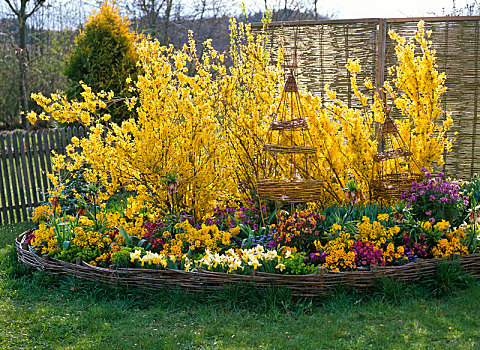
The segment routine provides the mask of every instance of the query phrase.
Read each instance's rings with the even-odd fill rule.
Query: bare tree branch
[[[45,0],[36,0],[33,8],[27,15],[26,13],[25,19],[27,19],[39,9],[45,2]]]
[[[14,4],[9,0],[5,0],[5,1],[17,18],[19,30],[18,31],[19,38],[18,53],[18,71],[19,75],[18,88],[18,97],[19,111],[28,111],[28,106],[27,77],[28,63],[29,63],[27,43],[27,19],[34,13],[40,9],[45,2],[45,0],[34,0],[32,9],[28,12],[27,9],[27,5],[32,0],[20,0],[19,8],[15,8]],[[23,127],[28,127],[28,121],[24,116],[22,121]]]
[[[20,15],[20,12],[16,9],[15,8],[12,4],[10,0],[5,0],[5,1],[12,11],[17,17]]]

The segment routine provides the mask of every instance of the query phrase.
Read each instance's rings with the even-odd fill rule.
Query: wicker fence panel
[[[349,106],[356,106],[360,104],[352,97],[352,92],[350,86],[350,76],[345,68],[348,59],[358,57],[364,65],[364,70],[372,81],[375,81],[375,66],[377,51],[376,33],[377,21],[360,23],[351,22],[317,23],[313,25],[278,25],[268,28],[268,36],[270,40],[270,44],[274,51],[278,48],[280,38],[283,38],[286,51],[286,58],[290,60],[295,51],[295,44],[297,48],[298,67],[297,72],[297,82],[300,89],[306,89],[319,95],[322,99],[326,98],[324,88],[326,84],[337,91],[339,98],[348,102]]]
[[[451,153],[445,155],[446,163],[443,167],[443,171],[452,176],[464,178],[469,178],[480,171],[480,161],[476,161],[476,151],[480,145],[477,140],[478,124],[479,75],[479,20],[459,20],[437,21],[426,19],[425,29],[433,31],[431,38],[436,51],[438,70],[446,73],[447,78],[446,83],[447,91],[442,100],[444,109],[452,112],[454,123],[449,136],[454,137],[454,133],[458,133]],[[412,35],[416,28],[417,21],[405,21],[388,23],[388,29],[393,29],[404,35]],[[395,64],[394,43],[387,40],[387,66]]]
[[[307,89],[325,100],[324,85],[328,84],[336,91],[339,98],[350,106],[355,107],[359,105],[350,88],[349,76],[344,67],[349,58],[359,58],[363,71],[358,80],[368,77],[374,82],[381,82],[389,79],[387,69],[396,63],[394,43],[388,36],[388,30],[393,29],[405,36],[412,36],[420,18],[408,19],[375,19],[308,21],[285,23],[272,23],[267,31],[273,49],[278,48],[279,38],[283,37],[287,50],[291,53],[296,44],[299,58],[298,79],[298,87]],[[437,58],[438,70],[447,74],[447,92],[442,100],[443,108],[452,112],[454,123],[449,136],[456,138],[452,152],[445,155],[446,165],[437,168],[444,171],[449,176],[466,179],[480,173],[480,161],[476,160],[480,145],[477,140],[480,127],[480,121],[478,117],[479,82],[480,17],[437,17],[424,19],[426,30],[432,30],[432,39]],[[255,31],[260,27],[253,25]]]

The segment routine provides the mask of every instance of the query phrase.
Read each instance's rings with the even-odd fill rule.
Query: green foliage
[[[409,206],[409,210],[415,220],[420,221],[429,221],[433,224],[444,220],[449,222],[452,227],[457,227],[464,221],[464,214],[467,210],[469,204],[467,200],[468,196],[462,194],[461,188],[458,181],[452,181],[444,178],[444,173],[440,172],[437,177],[433,177],[429,172],[425,172],[425,179],[421,182],[413,182],[410,189],[404,192],[400,198],[406,200]],[[421,171],[425,171],[424,167]]]
[[[466,236],[462,243],[466,246],[467,246],[469,252],[476,253],[478,253],[480,249],[480,245],[479,236],[480,233],[478,224],[474,223],[474,224],[465,225],[463,228],[464,232]]]
[[[67,96],[72,99],[82,99],[81,93],[83,90],[78,81],[82,81],[92,88],[92,92],[113,91],[118,97],[133,97],[128,90],[127,78],[131,78],[135,82],[139,73],[139,69],[136,65],[137,58],[134,47],[136,39],[134,32],[130,30],[128,21],[120,16],[117,7],[112,3],[105,2],[96,13],[90,17],[89,21],[85,25],[85,30],[76,38],[76,46],[67,61],[65,74],[70,81],[70,86],[67,92]],[[134,116],[134,111],[128,111],[127,105],[120,101],[108,107],[113,122],[122,123],[120,122]]]
[[[392,214],[394,210],[392,207],[373,203],[363,205],[339,205],[335,204],[325,208],[320,212],[325,216],[325,220],[322,224],[324,228],[329,228],[335,223],[339,224],[354,221],[360,221],[364,215],[373,220],[377,220],[377,216],[380,214]],[[391,219],[386,226],[389,227],[395,226],[395,223]]]
[[[85,197],[87,193],[88,188],[88,184],[86,180],[85,181],[84,173],[87,167],[83,166],[78,169],[71,171],[67,171],[63,169],[60,172],[60,178],[64,188],[62,191],[62,195],[58,199],[62,210],[71,215],[75,215],[76,209],[79,208],[86,208]]]
[[[49,30],[41,28],[41,21],[32,27],[27,24],[28,40],[28,52],[26,66],[26,80],[27,96],[32,92],[41,92],[45,95],[62,91],[67,87],[67,79],[62,73],[67,55],[71,50],[76,32],[71,30]],[[18,97],[19,79],[18,64],[18,28],[16,22],[12,23],[10,19],[2,18],[0,22],[0,108],[0,129],[13,129],[21,126],[20,109]],[[28,109],[41,112],[42,108],[38,105],[28,96]],[[47,125],[44,121],[42,127]]]
[[[67,250],[63,250],[56,254],[56,258],[60,260],[69,262],[74,263],[77,258],[81,258],[84,262],[90,262],[102,254],[102,250],[100,248],[84,247],[80,247],[73,245]]]
[[[33,228],[34,224],[31,222],[27,222],[23,223],[20,223],[0,226],[0,249],[8,245],[13,245],[15,238],[21,233],[29,229]]]
[[[64,276],[53,276],[24,267],[26,273],[19,271],[14,248],[0,249],[0,349],[64,348],[170,348],[199,349],[241,348],[248,349],[266,348],[319,349],[474,349],[478,347],[478,331],[480,320],[472,310],[477,310],[480,291],[478,284],[468,286],[464,292],[459,289],[447,297],[435,298],[426,288],[415,283],[404,286],[404,296],[388,298],[399,286],[385,286],[386,292],[362,293],[341,285],[319,302],[291,297],[288,291],[277,286],[266,290],[259,290],[250,285],[233,286],[223,291],[207,293],[190,293],[179,290],[144,291],[120,285],[113,287]],[[11,268],[14,273],[6,273]]]
[[[407,299],[411,296],[411,288],[407,288],[405,284],[401,280],[397,280],[392,278],[382,277],[376,279],[374,287],[374,295],[382,301],[394,304],[398,304]]]
[[[447,296],[452,294],[453,292],[465,289],[475,283],[475,279],[466,273],[460,265],[458,256],[454,256],[451,258],[445,259],[436,264],[436,271],[434,276],[431,280],[431,287],[434,296]]]
[[[258,244],[257,239],[268,236],[270,232],[270,226],[272,222],[275,217],[276,211],[274,211],[270,216],[267,222],[267,225],[259,228],[257,231],[253,230],[251,226],[243,223],[235,219],[233,216],[229,215],[230,218],[236,223],[239,228],[240,226],[240,232],[237,238],[241,241],[240,248],[245,249],[249,249],[254,247]]]
[[[403,224],[403,232],[407,232],[410,236],[413,242],[418,242],[425,241],[428,246],[431,247],[435,246],[438,242],[443,236],[445,232],[438,229],[432,228],[430,229],[424,226],[421,221],[414,220],[411,215],[407,215]]]
[[[92,199],[96,199],[103,190],[102,186],[97,183],[90,183],[86,181],[84,174],[87,169],[87,166],[83,166],[78,169],[68,171],[64,169],[60,170],[59,175],[63,188],[60,196],[57,198],[63,211],[68,215],[77,215],[77,209],[88,209],[93,212],[98,211],[99,209],[97,203],[94,211],[92,203]],[[123,214],[126,208],[126,201],[130,194],[126,193],[119,193],[114,196],[109,197],[105,204],[105,211],[113,213],[116,212]],[[47,192],[47,199],[50,199],[51,195]],[[92,220],[96,221],[93,217]]]
[[[140,247],[144,245],[146,241],[145,239],[141,239],[138,237],[129,235],[126,230],[122,227],[117,227],[118,231],[121,233],[125,240],[126,241],[125,246],[129,248],[134,249]],[[147,251],[150,247],[150,242],[146,247]]]
[[[58,245],[61,250],[64,251],[68,250],[71,241],[74,237],[74,228],[77,224],[76,222],[72,224],[66,220],[66,214],[64,213],[62,218],[57,218],[55,215],[52,221],[52,225],[54,229],[55,235],[57,239]]]
[[[12,279],[16,279],[30,274],[31,270],[29,267],[24,264],[19,262],[17,256],[17,252],[15,246],[9,246],[3,248],[5,249],[0,249],[0,273],[2,273],[8,278]]]
[[[366,349],[475,349],[478,344],[477,335],[480,322],[471,311],[478,303],[480,288],[473,288],[459,296],[439,300],[425,299],[419,296],[394,304],[356,294],[339,292],[329,297],[321,304],[288,298],[279,288],[261,292],[249,286],[233,287],[223,292],[190,294],[177,290],[165,290],[154,292],[129,289],[113,289],[102,285],[66,277],[47,286],[30,285],[31,279],[12,281],[0,294],[0,326],[3,332],[0,336],[0,347],[5,348],[121,348],[246,349],[264,348],[269,349]]]
[[[121,250],[113,253],[112,256],[112,261],[115,266],[119,268],[126,268],[129,266],[131,258],[130,259],[130,254],[132,251],[132,249],[127,247],[121,247]]]
[[[105,210],[106,212],[115,213],[121,213],[122,217],[124,214],[125,210],[127,206],[127,198],[132,195],[129,193],[120,193],[122,194],[117,194],[109,198],[106,203]]]
[[[285,270],[286,274],[295,275],[313,274],[317,272],[317,267],[312,264],[305,263],[305,259],[307,259],[306,252],[298,252],[293,254],[293,257],[284,260]]]
[[[469,181],[460,183],[461,190],[463,191],[463,194],[468,196],[469,197],[469,201],[472,205],[474,207],[474,203],[476,204],[480,204],[480,178],[476,175]]]
[[[478,223],[480,219],[480,178],[476,174],[470,181],[462,182],[460,184],[461,190],[463,195],[468,196],[469,206],[464,208],[463,216],[462,218],[469,223]],[[474,245],[473,252],[477,248],[478,240],[475,242],[471,241],[469,244],[469,248]]]

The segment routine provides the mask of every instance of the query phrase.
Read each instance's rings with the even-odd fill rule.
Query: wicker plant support
[[[302,118],[296,118],[298,119],[284,120],[286,121],[277,120],[273,120],[270,125],[269,130],[272,131],[274,130],[279,131],[293,129],[309,130],[309,128],[306,119]]]
[[[385,277],[392,278],[399,281],[409,282],[420,277],[430,277],[434,275],[438,264],[442,259],[429,259],[393,267],[374,267],[368,270],[345,272],[332,272],[320,267],[318,273],[309,275],[287,275],[262,273],[258,272],[251,275],[240,275],[206,271],[200,268],[193,272],[168,269],[142,269],[138,268],[118,269],[109,269],[93,266],[81,261],[75,264],[37,255],[30,250],[26,241],[29,231],[18,236],[15,242],[19,261],[27,265],[51,274],[58,274],[71,275],[77,278],[96,282],[100,282],[113,286],[127,285],[133,287],[149,290],[175,289],[179,288],[188,292],[206,292],[220,290],[240,284],[250,284],[262,290],[275,286],[287,288],[294,297],[316,297],[327,294],[332,287],[347,286],[362,290],[371,287],[377,279]],[[480,254],[458,256],[459,264],[469,275],[480,277]],[[448,263],[452,263],[455,259],[444,259]]]
[[[394,159],[402,157],[407,157],[412,156],[413,153],[408,149],[404,148],[400,149],[398,149],[387,151],[380,153],[376,154],[373,158],[375,162],[385,161],[390,159]]]
[[[291,68],[286,80],[279,104],[268,131],[267,139],[262,148],[265,155],[263,166],[263,172],[257,180],[257,194],[260,200],[272,200],[278,202],[287,202],[291,204],[293,212],[293,205],[297,203],[316,202],[322,195],[322,182],[314,179],[315,168],[317,165],[316,152],[306,118],[303,117],[304,113],[294,74],[295,63]],[[287,169],[286,173],[277,170],[283,166]],[[281,155],[283,164],[278,162]]]
[[[263,151],[269,152],[273,152],[285,154],[316,154],[316,149],[315,147],[307,146],[287,145],[269,144],[265,144],[263,148]]]
[[[301,203],[307,201],[315,201],[322,193],[323,189],[321,181],[312,180],[294,181],[288,182],[272,180],[259,180],[257,184],[257,193],[260,198],[277,201],[283,201],[291,203]]]
[[[423,181],[423,176],[416,174],[390,174],[380,177],[374,178],[371,184],[371,187],[374,199],[383,198],[398,198],[408,190],[411,189],[412,183],[415,181],[419,182]]]
[[[384,200],[388,200],[398,199],[405,191],[410,189],[413,181],[423,181],[423,175],[420,174],[420,168],[413,157],[413,153],[408,149],[397,128],[392,118],[387,115],[383,124],[377,135],[378,145],[378,153],[373,156],[373,176],[370,187],[374,199]],[[408,166],[407,172],[390,172],[384,171],[388,163],[394,169],[400,169],[400,161],[402,158]],[[394,142],[398,148],[393,148]],[[412,169],[416,167],[416,172]]]

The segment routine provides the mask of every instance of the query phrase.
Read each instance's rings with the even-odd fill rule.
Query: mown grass
[[[7,245],[13,245],[15,238],[16,237],[21,233],[28,229],[32,228],[33,227],[33,223],[29,222],[24,222],[26,223],[21,223],[8,225],[0,226],[0,248],[4,248]]]
[[[257,291],[250,287],[241,287],[223,292],[198,295],[191,295],[178,291],[164,291],[150,293],[129,289],[111,289],[102,285],[78,281],[68,277],[56,277],[33,271],[17,263],[14,249],[6,248],[0,251],[0,349],[236,349],[480,349],[479,316],[480,285],[456,268],[438,267],[443,272],[434,279],[427,281],[418,281],[412,286],[404,286],[389,280],[381,280],[376,287],[366,294],[344,289],[333,290],[331,295],[318,301],[292,299],[285,290]],[[0,231],[0,237],[16,228],[4,227]]]

